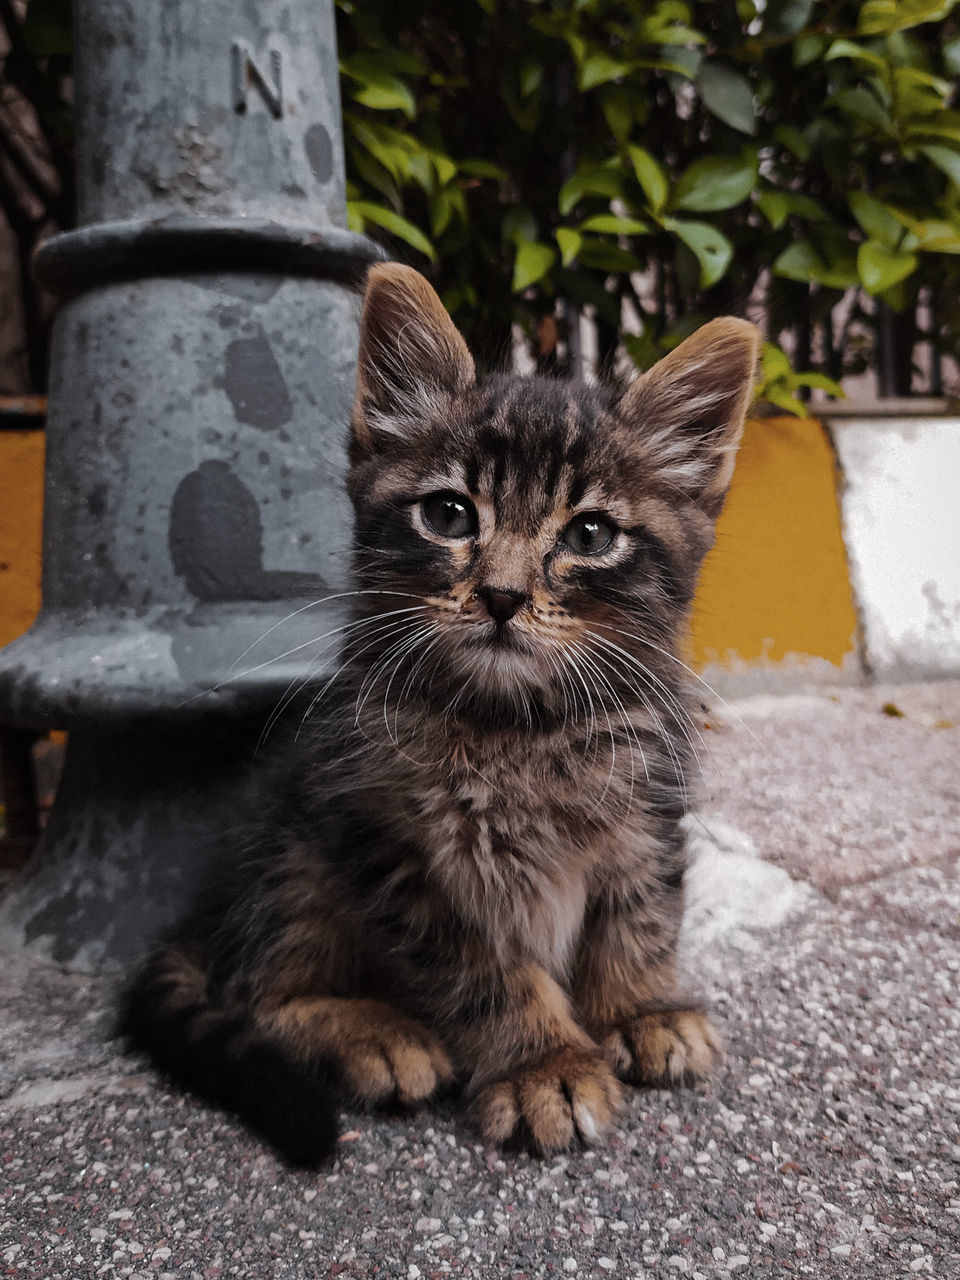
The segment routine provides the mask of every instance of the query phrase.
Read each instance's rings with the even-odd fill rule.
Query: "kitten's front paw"
[[[339,1040],[337,1058],[346,1085],[358,1102],[369,1106],[396,1101],[404,1105],[413,1105],[425,1101],[439,1088],[453,1082],[454,1073],[449,1057],[437,1037],[416,1021],[377,1001],[358,1000],[343,1002],[345,1007],[340,1015]]]
[[[571,1047],[552,1054],[537,1064],[519,1069],[510,1076],[484,1087],[473,1102],[473,1116],[485,1139],[498,1144],[516,1141],[543,1154],[564,1150],[578,1140],[588,1144],[597,1140],[609,1125],[621,1099],[621,1091],[618,1083],[597,1052]]]
[[[719,1035],[705,1015],[693,1010],[667,1010],[640,1014],[612,1029],[602,1041],[602,1048],[608,1061],[619,1076],[630,1083],[667,1087],[689,1085],[709,1074],[720,1058],[721,1044]]]

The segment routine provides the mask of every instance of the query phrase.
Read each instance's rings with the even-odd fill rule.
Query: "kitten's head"
[[[478,380],[468,349],[430,285],[411,268],[390,263],[372,268],[363,312],[352,439],[350,488],[357,514],[356,572],[366,611],[383,615],[379,637],[370,629],[369,652],[382,659],[420,663],[423,680],[449,703],[551,707],[582,698],[624,697],[639,678],[635,663],[655,672],[672,652],[727,490],[752,386],[758,343],[756,328],[740,319],[720,319],[707,324],[619,396],[593,385],[501,375]]]

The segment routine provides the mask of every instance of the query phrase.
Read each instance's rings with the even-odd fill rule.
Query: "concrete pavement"
[[[694,855],[684,950],[693,982],[708,997],[727,1042],[726,1059],[713,1081],[692,1091],[635,1093],[604,1148],[545,1161],[482,1147],[451,1104],[410,1116],[346,1115],[336,1165],[318,1176],[290,1173],[231,1121],[165,1091],[144,1064],[122,1058],[109,1038],[110,982],[66,975],[5,954],[0,999],[0,1276],[84,1280],[88,1277],[429,1277],[748,1277],[960,1277],[960,681],[830,689],[719,704],[707,695],[703,712],[704,800],[690,830]]]

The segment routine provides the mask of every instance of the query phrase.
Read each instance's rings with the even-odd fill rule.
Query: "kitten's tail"
[[[205,965],[198,951],[187,944],[173,944],[154,955],[123,995],[118,1030],[133,1048],[144,1051],[171,1082],[215,1106],[238,1116],[251,1130],[271,1144],[288,1164],[302,1168],[317,1168],[332,1155],[337,1139],[335,1079],[332,1064],[302,1064],[242,1017],[211,1002]]]

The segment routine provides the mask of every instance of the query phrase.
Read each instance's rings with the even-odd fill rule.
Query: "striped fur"
[[[125,1028],[178,1083],[241,1115],[294,1163],[315,1164],[333,1148],[333,1094],[365,1104],[415,1104],[456,1082],[486,1138],[550,1151],[599,1137],[617,1109],[622,1083],[684,1083],[703,1075],[717,1055],[717,1038],[705,1017],[678,991],[675,963],[685,861],[680,827],[697,767],[697,744],[676,654],[701,562],[712,540],[749,397],[757,344],[753,327],[732,319],[709,324],[619,398],[601,388],[506,376],[478,379],[466,347],[425,280],[405,267],[373,269],[364,309],[351,453],[350,489],[356,512],[355,615],[344,636],[341,676],[320,700],[292,756],[261,778],[247,829],[248,855],[222,909],[207,911],[150,961],[127,995]]]

